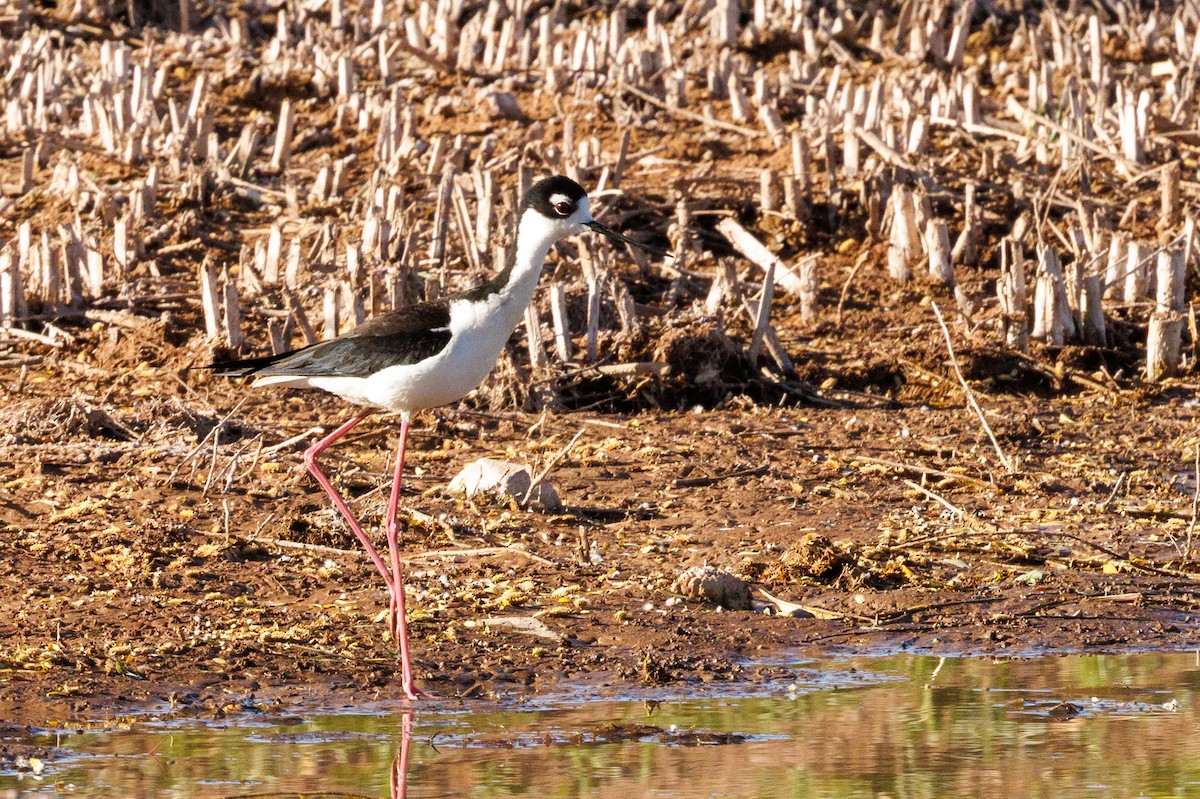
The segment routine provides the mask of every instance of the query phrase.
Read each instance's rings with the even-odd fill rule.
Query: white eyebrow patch
[[[567,195],[560,193],[556,193],[549,196],[549,202],[552,206],[556,206],[560,203],[564,202],[571,203],[571,199]]]

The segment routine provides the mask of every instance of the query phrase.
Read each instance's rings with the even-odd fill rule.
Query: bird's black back
[[[449,297],[433,301],[417,303],[373,318],[342,336],[277,355],[212,363],[208,368],[221,375],[238,376],[366,377],[390,366],[414,364],[440,353],[450,341]]]

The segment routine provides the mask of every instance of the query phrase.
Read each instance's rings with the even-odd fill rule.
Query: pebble
[[[452,479],[447,487],[448,492],[473,497],[483,494],[489,494],[501,499],[512,499],[521,504],[529,493],[532,477],[529,468],[525,465],[488,458],[481,458],[469,464]],[[559,512],[562,508],[562,503],[552,485],[543,481],[533,489],[530,502],[549,512]]]

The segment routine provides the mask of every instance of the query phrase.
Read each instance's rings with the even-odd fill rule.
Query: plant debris
[[[264,355],[344,332],[375,313],[477,284],[503,264],[521,187],[541,175],[569,173],[588,188],[599,221],[674,255],[648,258],[580,235],[555,246],[535,302],[487,383],[459,404],[415,419],[400,518],[414,655],[420,684],[445,697],[529,695],[594,674],[651,685],[769,679],[783,672],[761,656],[780,650],[991,652],[1192,648],[1200,645],[1196,297],[1197,115],[1192,76],[1199,29],[1193,8],[1117,1],[1098,7],[991,3],[747,4],[620,0],[601,11],[582,4],[379,4],[374,15],[331,5],[178,3],[164,16],[140,3],[25,4],[0,14],[5,109],[0,150],[0,719],[110,718],[150,702],[205,716],[397,694],[383,585],[303,468],[302,450],[346,413],[339,401],[313,393],[254,389],[193,369],[223,354]],[[331,456],[355,511],[378,541],[394,426],[374,417]],[[565,504],[546,513],[444,496],[443,487],[465,464],[482,457],[533,465],[534,483],[556,486]],[[669,595],[680,571],[702,561],[805,613],[722,610]]]

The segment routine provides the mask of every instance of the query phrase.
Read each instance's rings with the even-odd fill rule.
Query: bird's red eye
[[[572,211],[572,207],[570,203],[566,201],[561,201],[555,204],[555,210],[560,216],[565,217],[569,216]]]

